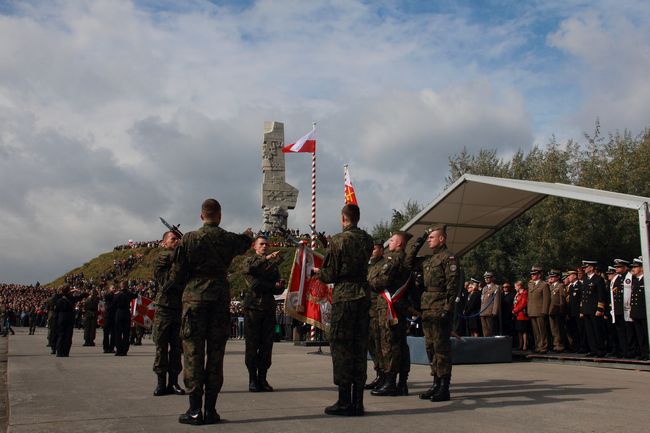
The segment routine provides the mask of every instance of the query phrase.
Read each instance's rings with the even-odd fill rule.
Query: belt
[[[428,292],[446,292],[446,289],[442,287],[427,287],[426,290]]]

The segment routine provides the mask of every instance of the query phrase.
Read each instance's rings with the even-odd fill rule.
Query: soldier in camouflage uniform
[[[373,366],[376,373],[376,378],[371,382],[365,385],[365,389],[374,389],[378,388],[383,384],[385,375],[384,368],[382,361],[380,340],[379,323],[377,319],[377,301],[379,294],[374,291],[370,292],[369,325],[368,351],[373,361]],[[374,243],[373,250],[368,265],[368,273],[369,277],[374,273],[373,269],[383,266],[384,243],[383,240],[376,239]]]
[[[334,384],[338,385],[339,395],[338,401],[325,409],[325,413],[332,415],[359,416],[364,414],[363,395],[366,378],[369,317],[369,286],[367,280],[368,261],[373,250],[373,240],[367,233],[357,227],[360,216],[359,206],[348,204],[342,208],[342,222],[343,231],[332,238],[321,270],[316,269],[322,282],[335,285],[332,292],[332,311],[330,335],[330,343],[333,365]]]
[[[158,291],[156,299],[156,308],[152,330],[153,340],[156,346],[156,352],[153,366],[153,370],[157,376],[157,385],[153,392],[154,397],[168,394],[185,395],[184,391],[178,384],[178,376],[182,370],[181,357],[181,343],[180,336],[182,301],[181,303],[182,290],[177,284]],[[154,278],[159,288],[165,287],[169,279],[169,273],[171,269],[174,251],[180,240],[176,233],[169,231],[164,234],[161,244],[162,249],[154,265]]]
[[[430,399],[434,401],[447,401],[451,398],[449,390],[452,367],[450,338],[454,307],[457,291],[459,274],[456,260],[446,246],[446,225],[439,224],[431,227],[419,238],[408,247],[406,257],[407,264],[412,271],[422,271],[424,287],[421,299],[421,305],[426,351],[431,364],[431,373],[433,377],[433,383],[431,389],[420,395],[420,399]],[[417,253],[424,243],[425,239],[433,254],[425,257],[417,257]]]
[[[97,317],[99,301],[98,293],[94,290],[93,290],[88,298],[83,302],[84,314],[84,342],[83,346],[95,346],[96,331],[97,325]]]
[[[272,392],[273,388],[267,383],[267,372],[271,365],[272,351],[274,338],[276,305],[274,296],[283,293],[285,283],[281,280],[278,265],[279,250],[267,255],[269,244],[267,237],[259,236],[255,239],[253,247],[255,251],[254,255],[247,257],[243,265],[243,272],[248,286],[244,297],[245,331],[245,363],[249,373],[249,392]]]
[[[377,301],[377,312],[380,334],[380,346],[383,363],[386,368],[386,378],[381,387],[370,393],[376,396],[385,396],[408,395],[407,380],[410,369],[410,353],[407,343],[407,332],[409,325],[406,317],[411,315],[414,311],[409,305],[407,293],[411,279],[411,274],[405,263],[405,254],[404,249],[412,235],[405,232],[397,232],[392,235],[389,241],[389,251],[384,254],[381,266],[374,267],[368,279],[373,290],[380,294]],[[400,377],[399,386],[395,381],[399,372]],[[388,295],[391,300],[391,306],[389,310]],[[391,313],[392,309],[395,313],[395,318]]]
[[[223,382],[223,359],[227,340],[230,333],[230,288],[227,276],[228,269],[235,256],[245,253],[252,243],[252,232],[249,228],[242,235],[228,232],[219,227],[221,220],[221,207],[218,201],[210,198],[202,203],[201,216],[204,225],[197,230],[185,234],[175,253],[170,279],[173,284],[178,284],[184,287],[182,298],[181,334],[184,354],[184,378],[190,405],[189,409],[178,418],[180,423],[197,425],[216,423],[221,419],[216,411],[216,401]],[[201,411],[205,391],[205,418]]]

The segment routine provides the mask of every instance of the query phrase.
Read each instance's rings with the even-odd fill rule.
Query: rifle
[[[170,225],[164,218],[160,217],[159,217],[161,221],[168,229],[168,230],[172,232],[180,238],[182,238],[183,234],[179,229],[180,225],[181,224],[174,225]]]

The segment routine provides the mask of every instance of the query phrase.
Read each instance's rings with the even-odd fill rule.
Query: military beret
[[[549,277],[553,276],[556,277],[560,277],[562,272],[556,269],[551,269],[548,274]]]
[[[471,279],[470,277],[470,281],[474,283],[479,284],[482,282],[476,278],[472,277]]]
[[[582,266],[583,268],[588,266],[592,266],[596,267],[598,264],[598,262],[593,260],[583,260],[582,262]]]
[[[538,266],[533,266],[530,271],[531,274],[541,273],[542,272],[542,268]]]
[[[639,258],[634,258],[631,266],[634,267],[643,267],[643,265],[642,256],[637,257]]]
[[[616,273],[616,271],[615,267],[611,266],[608,266],[606,273],[607,274],[612,274]]]
[[[626,260],[622,259],[614,259],[614,267],[629,266],[630,264],[630,262]]]
[[[405,243],[409,243],[407,242],[414,236],[410,233],[405,231],[398,231],[391,233],[394,235],[398,235],[404,238]]]
[[[440,230],[446,233],[447,229],[447,226],[444,224],[434,224],[425,230],[427,231],[425,232],[429,233]]]
[[[490,277],[490,278],[494,276],[492,272],[488,271],[486,271],[483,276],[484,278],[486,277]]]

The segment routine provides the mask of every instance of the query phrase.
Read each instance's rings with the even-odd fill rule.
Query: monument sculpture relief
[[[263,173],[262,188],[262,197],[263,221],[262,230],[272,232],[277,228],[287,229],[288,209],[294,209],[297,202],[298,190],[285,182],[285,163],[283,150],[284,142],[284,126],[282,122],[267,121],[264,125],[264,139],[262,147],[262,169]]]

